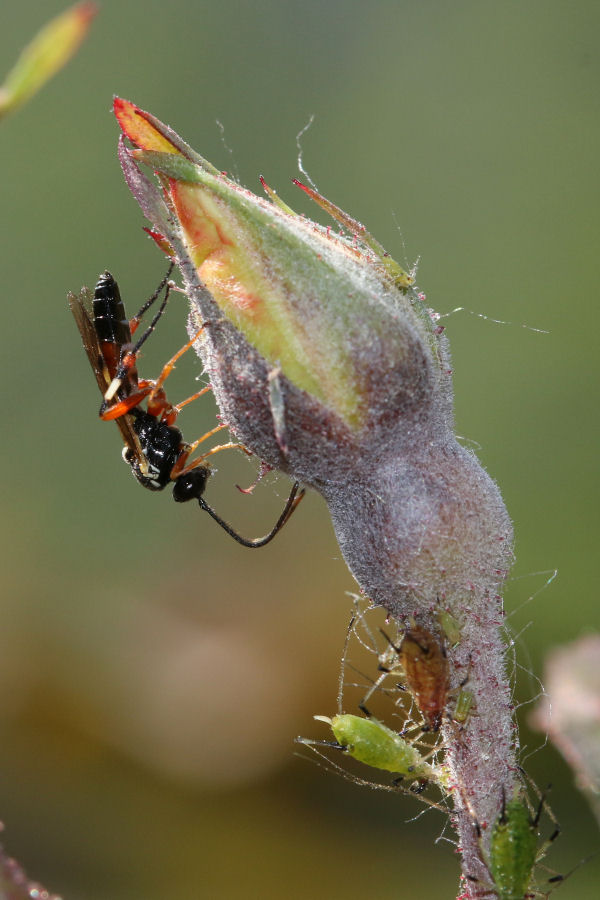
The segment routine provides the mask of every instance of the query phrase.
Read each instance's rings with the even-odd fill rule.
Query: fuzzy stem
[[[489,875],[482,862],[475,821],[483,828],[482,845],[486,848],[486,837],[499,812],[502,795],[511,796],[516,776],[516,736],[510,690],[504,666],[504,646],[501,638],[502,602],[499,592],[511,561],[511,524],[497,488],[473,455],[451,439],[441,444],[430,444],[419,458],[394,457],[366,470],[364,482],[355,482],[325,492],[340,545],[350,568],[365,594],[388,611],[403,629],[411,616],[419,616],[419,621],[435,633],[440,602],[461,624],[461,639],[456,647],[447,649],[452,690],[467,680],[475,699],[475,711],[463,728],[448,718],[441,727],[447,763],[454,788],[455,824],[463,857],[463,873],[489,883]],[[482,888],[467,880],[465,896],[478,896]]]

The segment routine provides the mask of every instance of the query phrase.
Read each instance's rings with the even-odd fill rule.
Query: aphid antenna
[[[546,813],[554,825],[555,830],[545,843],[547,844],[555,840],[560,833],[561,829],[557,818],[547,800],[548,795],[552,789],[552,784],[549,782],[544,791],[540,790],[531,776],[519,764],[518,769],[518,774],[525,787],[531,789],[536,796],[538,803],[537,808],[532,804],[526,790],[523,791],[523,796],[530,811],[531,825],[537,828],[541,817],[542,811]]]
[[[349,628],[360,645],[369,652],[378,654],[378,647],[376,639],[366,619],[366,613],[374,610],[378,608],[365,598],[351,592],[345,592],[352,599],[355,611],[352,618]],[[368,643],[359,631],[359,627],[364,631],[368,639]],[[364,610],[360,605],[365,604]]]
[[[349,665],[347,660],[350,638],[352,634],[356,634],[355,627],[356,621],[361,619],[362,616],[358,601],[357,595],[350,595],[353,600],[355,610],[350,619],[347,629],[343,647],[338,685],[337,704],[338,714],[342,714],[343,710],[343,699],[345,684],[345,678],[346,666]]]

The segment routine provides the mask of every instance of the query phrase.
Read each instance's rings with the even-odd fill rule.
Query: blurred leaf
[[[9,73],[0,89],[0,117],[14,110],[24,103],[34,94],[58,71],[65,65],[76,52],[87,33],[91,22],[98,10],[96,4],[86,1],[77,4],[49,22],[45,27],[40,30],[28,46],[23,50],[14,67]]]
[[[589,634],[572,643],[555,649],[546,660],[546,687],[548,696],[544,698],[531,718],[534,727],[546,731],[575,773],[578,786],[587,793],[597,816],[600,820],[600,634]]]

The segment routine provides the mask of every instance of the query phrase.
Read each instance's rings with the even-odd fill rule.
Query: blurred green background
[[[418,282],[440,313],[467,308],[444,319],[453,352],[458,433],[480,444],[479,457],[501,486],[517,532],[516,562],[506,601],[524,675],[518,686],[518,703],[536,697],[548,648],[598,627],[598,364],[593,346],[598,317],[600,7],[596,0],[517,2],[233,2],[106,0],[78,57],[30,103],[2,125],[3,306],[1,359],[3,392],[0,654],[0,817],[6,825],[5,846],[37,879],[69,900],[160,900],[167,898],[453,898],[458,870],[450,843],[440,841],[444,818],[434,812],[406,825],[421,808],[408,798],[360,789],[295,756],[295,735],[326,736],[310,716],[335,711],[338,668],[354,585],[340,558],[323,502],[311,493],[277,541],[253,554],[230,541],[204,514],[139,489],[121,460],[117,428],[97,421],[99,394],[65,303],[66,291],[92,284],[105,266],[115,274],[133,312],[165,271],[163,260],[141,230],[144,220],[124,184],[115,156],[117,129],[109,110],[113,92],[130,99],[170,124],[202,154],[255,190],[261,173],[295,209],[310,210],[289,180],[297,174],[297,133],[315,116],[302,141],[304,165],[322,192],[362,221],[402,263],[420,258]],[[526,763],[539,784],[554,783],[551,802],[564,830],[547,863],[564,873],[599,846],[597,827],[560,756],[546,746]],[[246,498],[233,485],[254,476],[247,462],[221,458],[207,499],[247,535],[263,534],[277,515],[290,487],[272,475]],[[12,5],[0,34],[2,68],[7,72],[20,48],[63,3],[26,1]],[[185,303],[177,296],[143,358],[142,372],[151,376],[184,339]],[[595,897],[600,861],[595,858],[560,888],[562,899]],[[193,392],[201,364],[190,353],[170,380],[169,396],[177,400]],[[181,424],[190,440],[211,425],[215,411],[206,398],[187,410]],[[527,755],[544,739],[523,729]]]

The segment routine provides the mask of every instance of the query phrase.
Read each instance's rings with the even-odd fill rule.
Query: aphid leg
[[[418,795],[424,792],[428,785],[428,782],[425,780],[419,780],[412,783],[407,789],[409,791],[414,794]],[[391,784],[396,787],[400,787],[401,783],[404,781],[405,775],[400,775],[392,780]]]
[[[367,718],[373,718],[372,714],[365,704],[377,689],[388,698],[393,699],[393,691],[382,687],[381,686],[388,674],[393,674],[393,670],[387,669],[380,665],[378,668],[385,673],[376,680],[373,679],[362,670],[347,661],[344,656],[344,669],[349,668],[363,679],[370,684],[367,692],[357,704],[358,708],[362,711]],[[365,685],[354,682],[354,683],[348,682],[347,686],[358,687],[365,687]]]
[[[387,633],[381,628],[378,629],[386,641],[391,651],[393,651],[399,660],[401,652],[401,648],[395,644]]]
[[[382,669],[382,674],[373,682],[365,695],[358,703],[358,707],[364,714],[367,718],[371,718],[372,715],[367,706],[367,703],[376,691],[380,689],[382,684],[392,670],[388,669]]]
[[[417,794],[421,794],[426,789],[428,782],[416,781],[418,782],[414,782],[410,789],[412,793]]]
[[[534,817],[531,821],[531,827],[537,830],[542,811],[545,811],[555,826],[554,830],[550,835],[540,846],[537,851],[535,861],[538,865],[546,855],[551,846],[561,833],[560,825],[546,800],[546,791],[539,796],[539,805]],[[548,879],[549,882],[556,882],[564,880],[564,876],[556,874],[553,878]],[[540,795],[536,785],[534,786],[535,791]]]
[[[558,837],[561,832],[560,825],[555,815],[546,798],[548,793],[551,789],[551,784],[548,785],[545,791],[541,791],[530,776],[526,773],[522,767],[519,767],[520,773],[523,779],[535,794],[539,802],[536,811],[526,795],[526,800],[530,809],[531,824],[533,828],[537,828],[541,817],[542,811],[546,812],[549,818],[555,826],[555,830],[539,849],[538,853],[538,859],[542,859],[544,854],[551,843]],[[544,853],[540,852],[544,849]]]
[[[384,652],[379,655],[378,669],[382,674],[374,681],[372,681],[371,686],[365,695],[358,703],[358,708],[368,717],[372,717],[366,705],[370,698],[376,691],[381,689],[381,685],[390,674],[399,674],[403,671],[399,667],[398,651],[386,634],[385,636],[388,642],[388,646]],[[397,686],[402,689],[401,685]]]

